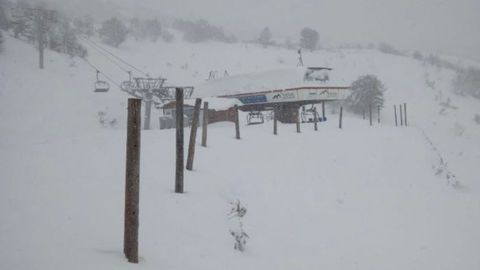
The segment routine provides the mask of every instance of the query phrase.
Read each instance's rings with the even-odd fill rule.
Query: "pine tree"
[[[319,38],[319,35],[317,31],[313,29],[306,27],[304,28],[303,28],[301,32],[300,45],[301,48],[312,50],[312,51],[316,49]]]
[[[267,27],[265,27],[261,32],[258,39],[258,42],[264,46],[265,47],[266,47],[271,44],[271,40],[272,36],[270,29]]]
[[[375,108],[379,107],[382,108],[384,103],[384,98],[383,93],[386,89],[382,82],[374,75],[365,75],[360,77],[352,83],[352,94],[347,98],[345,102],[349,109],[356,113],[361,113],[368,110],[369,106]]]
[[[4,42],[3,33],[0,29],[0,53],[3,52],[3,44]]]

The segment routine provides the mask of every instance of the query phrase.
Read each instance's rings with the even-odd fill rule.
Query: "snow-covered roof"
[[[333,86],[337,87],[342,86],[347,86],[351,85],[337,75],[334,70],[322,70],[321,72],[328,74],[328,80],[322,81],[317,80],[309,81],[303,80],[307,69],[306,67],[299,67],[297,68],[291,68],[277,69],[263,72],[235,75],[215,80],[209,81],[196,85],[192,97],[207,97],[257,92],[272,90],[285,89],[298,87],[315,86]]]
[[[204,101],[209,103],[209,109],[216,110],[226,110],[237,105],[242,105],[242,104],[238,99],[226,98],[211,97],[207,97],[202,99],[202,109]],[[184,101],[184,105],[191,106],[195,106],[195,99],[185,99]],[[169,102],[166,106],[170,104]],[[171,101],[174,102],[176,101]]]

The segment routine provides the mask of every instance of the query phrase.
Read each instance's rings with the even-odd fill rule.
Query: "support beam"
[[[196,137],[199,119],[199,115],[201,104],[201,99],[197,98],[195,102],[195,104],[192,122],[190,137],[189,144],[188,152],[186,169],[191,171],[192,169],[193,171],[193,164],[195,152]]]

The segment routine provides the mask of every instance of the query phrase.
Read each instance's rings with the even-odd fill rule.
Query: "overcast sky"
[[[405,49],[418,49],[430,52],[440,52],[472,57],[480,61],[480,0],[104,0],[51,0],[77,7],[79,3],[88,3],[87,9],[97,8],[92,2],[103,2],[103,7],[107,2],[123,9],[122,14],[141,14],[147,12],[151,16],[156,13],[160,17],[204,18],[215,24],[222,25],[227,32],[231,32],[243,39],[248,39],[259,33],[263,27],[269,26],[274,36],[282,41],[288,36],[297,41],[301,27],[308,26],[314,28],[320,33],[321,41],[332,43],[357,42],[363,43],[384,41]]]

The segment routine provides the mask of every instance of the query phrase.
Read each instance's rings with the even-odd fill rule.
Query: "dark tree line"
[[[226,35],[222,27],[215,26],[211,24],[207,21],[202,19],[195,21],[177,19],[173,24],[173,28],[182,32],[183,32],[183,37],[185,41],[194,43],[206,41],[211,40],[225,42],[235,42],[236,38],[232,35]]]

